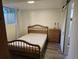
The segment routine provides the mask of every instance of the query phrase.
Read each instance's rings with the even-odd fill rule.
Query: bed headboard
[[[46,26],[41,25],[37,24],[36,25],[28,26],[28,33],[43,33],[48,34],[48,27]]]

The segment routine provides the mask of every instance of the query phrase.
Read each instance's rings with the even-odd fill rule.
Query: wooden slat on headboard
[[[28,26],[28,33],[47,33],[48,35],[48,27],[46,26],[41,25],[37,24],[36,25]]]

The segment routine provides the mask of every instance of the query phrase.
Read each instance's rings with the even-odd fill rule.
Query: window
[[[5,24],[12,24],[16,23],[16,10],[12,8],[4,7],[3,8],[4,16],[5,20]]]

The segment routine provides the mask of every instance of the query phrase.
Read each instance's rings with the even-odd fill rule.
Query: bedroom
[[[53,30],[51,29],[55,29],[59,31],[61,30],[61,33],[64,32],[65,24],[67,9],[65,6],[63,9],[64,4],[66,4],[66,2],[62,0],[61,1],[55,0],[35,0],[35,3],[31,4],[27,3],[28,0],[26,1],[27,0],[23,1],[22,0],[18,1],[14,1],[16,0],[12,1],[7,1],[3,0],[4,11],[5,9],[6,11],[4,12],[8,11],[6,14],[6,19],[14,19],[10,21],[11,20],[6,21],[8,20],[5,21],[6,25],[6,27],[7,37],[8,41],[16,40],[20,37],[24,36],[24,35],[28,34],[28,26],[33,26],[31,25],[39,24],[45,26],[49,27],[48,28],[48,41],[54,42],[52,41],[56,42],[60,42],[61,45],[61,40],[59,41],[60,40],[55,41],[57,40],[52,40],[50,36],[55,34],[51,34],[51,33]],[[13,15],[9,14],[11,11],[13,10],[14,10],[13,13]],[[59,32],[58,36],[60,34]],[[8,10],[12,10],[10,11]],[[13,17],[15,18],[12,18]]]

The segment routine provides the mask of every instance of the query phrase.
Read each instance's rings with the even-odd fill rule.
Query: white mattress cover
[[[28,34],[27,34],[17,39],[19,40],[23,40],[29,43],[39,45],[42,51],[42,49],[45,43],[47,36],[47,34],[34,33],[30,33]],[[16,46],[16,42],[14,45]],[[20,44],[19,45],[20,47]]]

